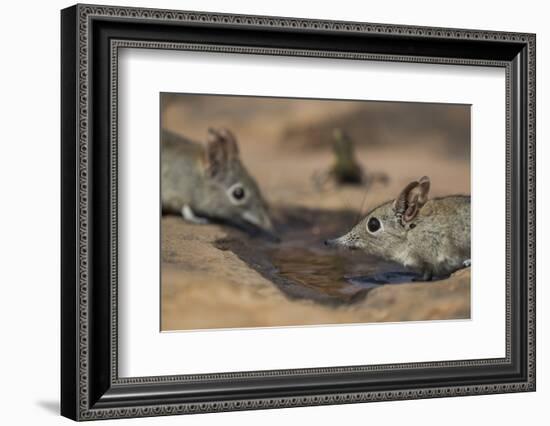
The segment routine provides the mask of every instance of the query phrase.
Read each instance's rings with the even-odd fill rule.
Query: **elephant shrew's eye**
[[[245,192],[243,188],[239,186],[234,189],[233,190],[232,194],[235,199],[237,200],[241,200],[244,198],[245,194]]]
[[[380,229],[381,228],[381,224],[378,218],[374,217],[372,217],[368,220],[367,225],[367,229],[370,233],[374,233]]]
[[[234,184],[227,189],[226,193],[230,200],[232,204],[237,205],[241,205],[245,203],[249,195],[243,184],[239,182]]]

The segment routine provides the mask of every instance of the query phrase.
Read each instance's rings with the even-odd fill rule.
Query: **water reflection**
[[[387,284],[398,284],[412,281],[416,275],[395,270],[397,266],[378,261],[358,253],[344,252],[332,252],[301,247],[282,247],[266,253],[273,264],[278,275],[289,282],[306,287],[322,296],[329,297],[344,302],[351,302],[367,294],[367,290]]]

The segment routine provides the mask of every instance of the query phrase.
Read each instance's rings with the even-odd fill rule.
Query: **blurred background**
[[[266,193],[266,197],[276,202],[289,203],[294,202],[310,204],[319,202],[323,205],[337,207],[341,200],[332,200],[324,194],[323,200],[319,200],[315,191],[304,199],[304,192],[309,193],[311,177],[330,168],[334,161],[332,146],[334,128],[344,129],[355,146],[357,157],[365,172],[385,172],[389,177],[388,195],[381,194],[382,199],[391,196],[404,184],[423,175],[429,175],[432,180],[432,194],[470,193],[470,106],[463,105],[386,102],[286,99],[230,96],[173,94],[164,93],[161,97],[161,124],[163,128],[177,132],[197,141],[205,141],[208,127],[228,127],[237,137],[244,162]],[[352,208],[360,208],[355,191],[345,191]],[[311,194],[315,200],[309,200]]]

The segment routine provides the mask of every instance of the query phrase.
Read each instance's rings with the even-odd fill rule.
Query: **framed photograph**
[[[487,31],[85,5],[77,5],[61,11],[62,85],[62,306],[61,413],[69,419],[84,420],[471,395],[535,390],[535,35]]]

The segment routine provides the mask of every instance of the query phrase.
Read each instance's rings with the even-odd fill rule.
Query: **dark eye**
[[[245,197],[245,192],[243,188],[239,186],[233,189],[232,194],[233,198],[240,201],[241,200]]]
[[[379,220],[375,217],[371,217],[368,221],[367,226],[368,231],[372,233],[373,233],[379,230],[381,226],[381,224]]]

